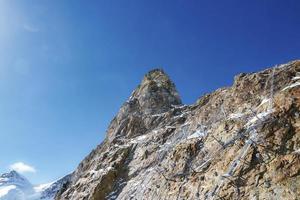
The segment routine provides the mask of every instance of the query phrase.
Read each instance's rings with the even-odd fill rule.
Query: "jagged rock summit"
[[[232,86],[219,89],[202,97],[194,105],[183,105],[176,90],[174,85],[162,70],[153,70],[146,75],[139,86],[132,94],[128,101],[124,103],[116,117],[112,121],[108,128],[106,139],[81,162],[69,181],[62,188],[56,196],[56,200],[91,200],[114,199],[125,200],[132,199],[136,200],[185,199],[279,199],[298,200],[300,195],[300,61],[294,61],[280,65],[255,73],[237,75]]]
[[[162,69],[155,69],[146,74],[139,87],[135,90],[130,98],[130,102],[137,100],[141,109],[145,114],[155,114],[169,110],[173,106],[182,104],[181,100],[173,82],[169,78]]]
[[[166,73],[161,69],[154,69],[145,75],[141,83],[133,92],[129,99],[124,103],[115,119],[113,120],[109,129],[108,134],[109,139],[113,140],[117,137],[126,135],[126,137],[130,137],[144,134],[148,130],[152,127],[148,122],[152,115],[159,114],[167,111],[174,107],[182,104],[181,100],[173,82],[170,79]]]

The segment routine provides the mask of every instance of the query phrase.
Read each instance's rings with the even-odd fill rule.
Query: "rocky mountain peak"
[[[178,105],[182,103],[174,83],[170,79],[168,75],[161,69],[154,69],[147,73],[144,77],[141,83],[136,90],[135,89],[130,99],[131,101],[137,100],[142,110],[145,114],[152,114],[164,112],[171,108],[172,105]]]
[[[19,177],[21,176],[19,173],[14,170],[11,171],[7,173],[2,174],[1,177],[4,178]]]
[[[131,137],[141,135],[146,133],[151,127],[156,126],[159,121],[155,121],[155,116],[169,111],[175,107],[182,104],[174,83],[170,79],[168,75],[161,69],[154,69],[147,73],[142,80],[140,85],[133,91],[129,99],[123,105],[120,109],[119,112],[110,125],[108,131],[107,138],[111,141],[117,138],[124,137]]]

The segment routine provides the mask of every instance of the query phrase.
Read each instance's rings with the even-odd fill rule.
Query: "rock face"
[[[153,70],[145,76],[140,86],[136,89],[109,126],[106,139],[82,161],[70,179],[62,188],[56,197],[57,200],[87,200],[118,199],[122,200],[133,199],[139,200],[144,199],[282,199],[297,200],[300,196],[300,61],[294,61],[289,63],[271,68],[257,73],[243,74],[236,76],[232,87],[223,88],[202,97],[193,105],[182,105],[174,85],[162,70]]]

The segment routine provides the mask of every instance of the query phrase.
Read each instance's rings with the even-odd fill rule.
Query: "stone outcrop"
[[[57,195],[56,200],[72,199],[76,200],[127,199],[252,199],[299,199],[300,191],[300,61],[294,61],[285,64],[273,67],[257,73],[241,74],[235,77],[233,85],[203,96],[194,105],[183,105],[174,85],[167,75],[161,70],[150,71],[120,110],[109,126],[105,140],[83,160],[73,174],[71,179],[61,190]]]

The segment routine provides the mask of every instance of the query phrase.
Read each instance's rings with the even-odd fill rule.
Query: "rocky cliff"
[[[154,70],[145,75],[141,83],[124,104],[109,126],[105,140],[83,160],[73,174],[71,179],[61,190],[57,195],[56,200],[67,200],[136,199],[240,199],[300,199],[300,61],[295,61],[276,66],[257,73],[243,74],[236,76],[231,87],[223,88],[202,97],[193,105],[183,105],[174,85],[167,75],[161,70]]]

